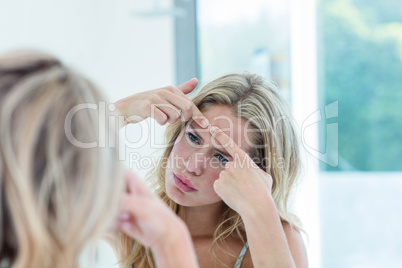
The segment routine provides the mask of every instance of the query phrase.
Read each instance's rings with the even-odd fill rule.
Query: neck
[[[223,212],[227,207],[221,200],[220,202],[208,205],[195,207],[189,207],[181,206],[180,209],[179,215],[183,220],[186,224],[189,230],[192,237],[207,236],[212,237],[218,225]]]

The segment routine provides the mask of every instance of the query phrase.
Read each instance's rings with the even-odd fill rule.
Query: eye
[[[225,163],[229,162],[228,161],[227,159],[220,154],[216,155],[216,156],[220,162]]]
[[[199,144],[199,141],[197,137],[190,132],[186,132],[186,134],[191,141],[195,143]]]

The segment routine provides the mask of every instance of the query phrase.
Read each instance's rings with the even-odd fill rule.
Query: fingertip
[[[130,214],[128,212],[124,211],[120,213],[118,217],[120,221],[121,220],[125,221],[123,220],[128,220],[130,218]]]
[[[191,90],[192,92],[197,88],[198,84],[199,83],[197,78],[193,78],[189,81],[191,81],[190,85],[191,83],[191,87],[192,89]]]
[[[127,169],[126,170],[125,174],[126,186],[126,191],[129,193],[136,193],[135,177],[134,173]]]
[[[189,94],[191,92],[197,87],[198,83],[198,79],[197,78],[193,78],[189,80],[178,86],[176,87],[179,89],[185,94]]]
[[[193,113],[192,117],[195,122],[201,127],[203,128],[207,128],[210,127],[210,123],[208,119],[203,115],[202,114],[194,104],[193,107]]]
[[[194,77],[195,78],[192,78],[186,82],[184,83],[187,84],[188,84],[195,88],[198,84],[198,79]]]
[[[128,196],[137,195],[143,195],[147,193],[147,187],[145,183],[132,171],[128,169],[126,169],[126,191],[128,194]]]
[[[210,125],[210,124],[208,120],[208,119],[205,118],[201,120],[201,126],[205,128],[209,127]]]
[[[210,128],[210,132],[212,135],[216,135],[218,133],[219,129],[219,128],[215,126],[211,126]]]

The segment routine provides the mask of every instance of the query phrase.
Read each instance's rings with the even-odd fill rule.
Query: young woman
[[[211,82],[202,88],[191,104],[183,97],[183,92],[172,91],[166,88],[134,95],[116,103],[127,118],[132,115],[150,116],[150,109],[161,107],[158,122],[170,122],[166,132],[167,146],[159,164],[151,173],[150,177],[157,193],[172,210],[183,219],[190,231],[200,266],[205,268],[218,267],[308,267],[306,252],[300,233],[301,227],[298,218],[288,210],[288,201],[292,190],[296,184],[300,167],[300,156],[298,139],[291,115],[277,88],[256,75],[247,73],[226,75]],[[124,267],[155,267],[152,253],[138,241],[132,239],[126,235],[121,236],[121,246],[124,257],[122,263]],[[202,112],[197,121],[191,119],[180,111],[180,107],[192,105]],[[149,106],[142,107],[141,113],[134,104],[141,100]],[[209,124],[207,129],[203,123]]]
[[[99,127],[102,114],[93,107],[106,100],[90,81],[66,67],[58,59],[43,53],[28,51],[19,51],[0,56],[0,267],[79,267],[79,256],[86,245],[95,240],[117,224],[133,238],[150,248],[159,267],[197,267],[196,259],[189,234],[183,222],[161,201],[149,191],[135,175],[124,169],[119,161],[117,147],[93,146],[88,147],[78,145],[98,142],[99,136],[113,137],[116,133],[114,126],[107,126],[101,134]],[[106,113],[106,118],[117,115]]]

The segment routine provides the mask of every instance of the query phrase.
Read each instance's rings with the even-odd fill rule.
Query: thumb
[[[152,196],[152,192],[150,190],[142,180],[136,176],[136,174],[130,170],[126,169],[125,180],[126,178],[126,186],[127,192],[131,195],[148,196]]]
[[[198,84],[198,80],[197,78],[193,78],[188,81],[177,87],[185,94],[187,94],[191,92],[195,89]]]

